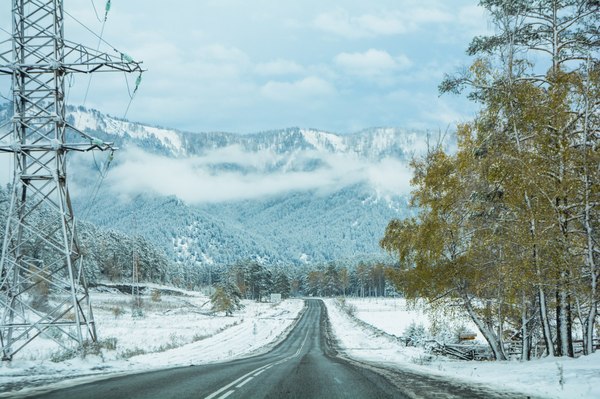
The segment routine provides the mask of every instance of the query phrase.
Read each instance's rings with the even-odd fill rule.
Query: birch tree
[[[458,153],[452,156],[438,152],[423,163],[415,163],[415,191],[412,198],[422,211],[417,220],[391,222],[380,245],[399,256],[406,272],[396,274],[396,281],[404,290],[435,300],[440,297],[459,298],[490,344],[497,358],[501,358],[505,327],[519,326],[524,360],[528,358],[533,339],[542,335],[548,355],[573,356],[573,312],[580,321],[586,354],[593,352],[594,327],[597,313],[599,199],[598,194],[599,93],[598,89],[600,5],[597,1],[571,0],[483,0],[479,3],[488,11],[496,27],[495,35],[474,38],[467,52],[476,58],[469,69],[445,79],[439,87],[442,92],[466,93],[483,107],[474,122],[459,127]],[[438,173],[443,165],[453,173]],[[443,273],[451,269],[454,273],[449,277]]]

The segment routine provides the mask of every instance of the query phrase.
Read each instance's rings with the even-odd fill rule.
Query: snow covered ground
[[[375,362],[396,368],[414,370],[460,380],[488,384],[492,389],[522,392],[537,397],[560,398],[600,398],[600,353],[576,359],[562,358],[548,358],[526,362],[515,361],[493,362],[458,361],[432,356],[420,348],[406,347],[392,337],[377,332],[360,324],[342,310],[337,299],[325,299],[333,331],[343,352],[356,359]],[[421,323],[427,328],[431,321],[421,311],[408,309],[403,299],[348,299],[347,303],[354,305],[356,318],[373,326],[391,335],[402,335],[404,331],[412,322]],[[451,322],[450,329],[465,326],[470,329],[468,321],[458,318]]]
[[[181,291],[181,295],[163,294],[159,301],[153,301],[150,295],[144,296],[144,317],[132,318],[131,307],[131,296],[107,288],[103,293],[95,290],[92,296],[101,341],[117,343],[115,349],[103,349],[98,355],[91,355],[83,359],[77,357],[59,361],[66,354],[43,340],[38,340],[18,354],[13,361],[0,363],[0,397],[13,397],[33,391],[36,387],[52,383],[57,387],[65,387],[86,381],[161,368],[215,362],[241,357],[267,350],[274,345],[295,322],[303,308],[303,301],[298,299],[273,304],[244,301],[245,308],[230,317],[210,315],[208,297],[195,292]],[[351,357],[400,369],[407,369],[454,379],[487,384],[497,390],[518,391],[538,397],[561,398],[600,398],[600,354],[574,359],[544,359],[528,362],[511,361],[503,362],[467,362],[432,356],[420,348],[406,347],[392,336],[402,335],[411,324],[432,328],[432,320],[417,309],[408,308],[402,299],[348,299],[347,302],[355,307],[355,318],[351,318],[340,306],[337,299],[325,299],[333,331],[343,352]],[[467,320],[458,317],[444,323],[447,331],[462,328],[472,329]],[[368,324],[388,334],[382,334]]]
[[[162,294],[159,301],[153,300],[150,294],[143,296],[143,317],[132,317],[131,296],[119,292],[115,289],[104,289],[102,293],[95,289],[91,293],[99,338],[105,347],[96,355],[89,355],[83,359],[77,357],[61,360],[70,356],[48,339],[36,339],[15,356],[12,362],[0,362],[0,397],[15,397],[15,390],[26,389],[22,393],[35,387],[52,383],[62,387],[83,381],[74,381],[72,377],[84,377],[85,381],[119,374],[144,371],[152,369],[208,363],[241,357],[267,350],[282,338],[298,317],[304,306],[303,300],[293,299],[276,304],[243,301],[244,308],[234,313],[233,317],[210,314],[210,302],[206,296],[196,292],[179,290],[168,295]],[[1,394],[9,389],[14,392]],[[116,348],[110,349],[114,343]]]

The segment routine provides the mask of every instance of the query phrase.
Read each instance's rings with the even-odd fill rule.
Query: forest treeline
[[[350,266],[334,263],[300,266],[280,267],[266,266],[254,260],[246,260],[226,267],[204,268],[198,269],[200,273],[197,282],[200,287],[212,286],[221,287],[226,291],[241,298],[260,301],[268,300],[272,293],[281,294],[283,298],[294,296],[354,296],[358,297],[395,296],[399,295],[396,291],[389,277],[392,268],[380,262],[361,262],[356,265]]]
[[[598,286],[600,254],[600,61],[600,2],[585,0],[484,0],[479,3],[488,11],[495,28],[495,35],[474,38],[467,51],[475,58],[469,69],[447,77],[440,86],[441,92],[464,93],[481,105],[481,110],[473,121],[458,125],[458,147],[455,153],[444,152],[441,146],[432,144],[426,155],[411,164],[414,170],[412,204],[420,209],[419,217],[389,222],[381,246],[397,256],[402,267],[391,273],[397,289],[410,298],[425,298],[438,305],[460,305],[470,316],[488,342],[497,359],[506,359],[503,342],[513,339],[521,340],[523,359],[529,359],[534,346],[543,346],[545,354],[551,356],[574,356],[573,340],[583,339],[584,354],[592,354],[597,333]]]
[[[291,264],[274,266],[256,260],[259,256],[227,265],[218,265],[196,262],[177,262],[170,258],[163,249],[140,235],[131,236],[112,229],[102,229],[90,223],[79,222],[77,226],[79,243],[85,264],[85,274],[90,285],[106,282],[127,283],[132,281],[134,270],[140,283],[152,282],[172,285],[192,290],[201,290],[223,286],[228,293],[239,292],[240,298],[255,300],[267,300],[271,293],[279,293],[284,298],[291,296],[332,296],[336,295],[379,296],[395,292],[385,274],[386,266],[378,262],[360,262],[356,265],[348,263],[309,264],[301,266]],[[6,188],[0,187],[0,244],[3,240],[9,205],[11,186]],[[41,260],[51,255],[44,246],[42,240],[31,238],[24,247],[24,251],[36,254]],[[30,224],[37,225],[48,223],[49,215],[41,208],[31,213]]]
[[[210,287],[214,309],[230,314],[241,306],[240,299],[262,301],[269,301],[271,294],[280,294],[282,299],[293,297],[314,296],[318,297],[347,296],[363,297],[398,296],[390,277],[394,268],[379,262],[362,262],[352,266],[332,262],[325,264],[281,267],[266,266],[255,260],[247,260],[223,267],[212,267],[208,266],[197,268],[194,274],[194,286],[186,285],[191,289],[201,289]]]

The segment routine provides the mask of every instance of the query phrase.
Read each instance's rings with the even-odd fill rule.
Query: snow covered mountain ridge
[[[115,142],[123,150],[118,152],[109,177],[111,187],[121,195],[131,196],[142,193],[154,193],[160,195],[173,195],[191,204],[256,199],[281,195],[291,192],[317,191],[326,194],[336,192],[343,188],[366,183],[374,194],[382,198],[408,194],[411,173],[407,164],[413,155],[423,152],[426,147],[426,132],[394,128],[375,128],[348,135],[343,135],[311,129],[293,128],[250,134],[216,133],[193,133],[135,123],[105,115],[100,112],[79,107],[69,109],[68,121],[82,131],[107,141]]]
[[[141,235],[160,247],[185,270],[231,264],[240,260],[255,259],[265,264],[296,265],[345,260],[352,262],[386,257],[378,244],[390,219],[412,214],[407,203],[411,173],[408,163],[413,154],[418,154],[426,148],[426,132],[394,128],[375,128],[348,135],[343,135],[311,129],[292,128],[252,134],[212,133],[193,133],[135,123],[81,108],[69,108],[68,121],[92,136],[115,144],[119,149],[107,170],[108,154],[70,154],[70,187],[77,213],[98,226],[116,229],[128,234]],[[98,169],[107,171],[98,194],[93,193],[99,178]]]
[[[275,153],[286,153],[294,150],[315,150],[321,152],[354,154],[373,160],[389,156],[405,158],[425,150],[426,133],[422,131],[387,127],[367,129],[353,134],[344,135],[312,129],[298,128],[290,128],[250,134],[239,134],[219,132],[184,132],[179,130],[146,125],[106,115],[98,111],[81,107],[69,107],[68,121],[81,131],[94,132],[102,132],[110,136],[139,141],[155,141],[167,149],[172,157],[198,155],[208,150],[238,145],[246,151],[270,150]]]

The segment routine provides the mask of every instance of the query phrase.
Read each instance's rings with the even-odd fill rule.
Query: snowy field
[[[131,295],[122,294],[117,289],[93,289],[91,293],[99,339],[103,344],[100,353],[88,356],[84,359],[69,356],[67,352],[48,339],[38,338],[14,356],[13,362],[0,362],[0,397],[15,397],[15,392],[2,394],[1,391],[26,389],[30,392],[31,387],[53,383],[62,388],[74,383],[72,377],[82,377],[85,381],[95,379],[101,376],[144,371],[154,369],[208,363],[243,357],[265,351],[282,338],[298,317],[304,306],[303,300],[293,299],[276,304],[243,301],[244,308],[234,313],[232,317],[211,314],[209,299],[200,293],[182,290],[161,295],[159,299],[149,294],[143,296],[143,315],[137,318],[132,316]]]
[[[475,332],[477,329],[470,319],[463,314],[455,314],[455,315],[434,313],[430,313],[423,310],[424,305],[408,305],[404,299],[396,298],[367,298],[363,299],[355,298],[347,298],[345,302],[355,309],[355,316],[359,319],[385,332],[399,337],[405,335],[406,330],[412,325],[417,326],[423,326],[427,331],[434,330],[436,335],[442,336],[455,334],[458,330]],[[432,317],[431,314],[436,314],[438,317]]]
[[[208,297],[195,292],[181,291],[180,293],[162,294],[160,300],[152,300],[151,295],[144,296],[144,313],[142,317],[132,317],[131,297],[114,290],[93,291],[92,295],[100,340],[115,343],[114,348],[103,348],[100,353],[82,359],[78,357],[63,359],[65,352],[51,346],[48,341],[39,339],[18,354],[11,363],[3,362],[0,366],[0,397],[16,397],[34,392],[37,386],[52,384],[57,388],[113,376],[162,368],[214,362],[237,358],[266,351],[282,338],[297,319],[303,308],[303,301],[298,299],[273,304],[244,301],[245,307],[230,317],[210,314]],[[347,299],[346,303],[354,310],[354,319],[342,310],[337,299],[325,299],[333,331],[344,354],[357,359],[375,362],[392,368],[413,370],[459,380],[486,384],[496,390],[518,391],[537,397],[562,398],[600,398],[600,354],[576,359],[545,359],[528,362],[511,361],[503,362],[480,362],[458,361],[430,355],[420,348],[406,347],[393,336],[401,336],[412,325],[422,325],[427,329],[454,331],[461,329],[474,330],[467,320],[456,317],[441,322],[433,320],[417,308],[408,307],[403,299]],[[382,334],[370,325],[388,334]]]
[[[578,359],[560,358],[549,358],[527,362],[514,361],[492,362],[459,361],[430,355],[420,348],[406,347],[393,338],[379,333],[375,330],[359,324],[356,318],[389,334],[398,336],[403,334],[406,328],[412,323],[423,324],[426,329],[430,328],[432,321],[419,310],[407,308],[403,299],[347,299],[347,303],[353,305],[355,319],[351,318],[340,306],[338,299],[325,299],[333,331],[343,352],[347,355],[356,359],[375,362],[399,369],[408,369],[460,380],[487,384],[495,390],[519,391],[537,397],[560,398],[600,398],[600,353]],[[465,327],[474,331],[466,320],[457,317],[448,322],[447,330]]]

